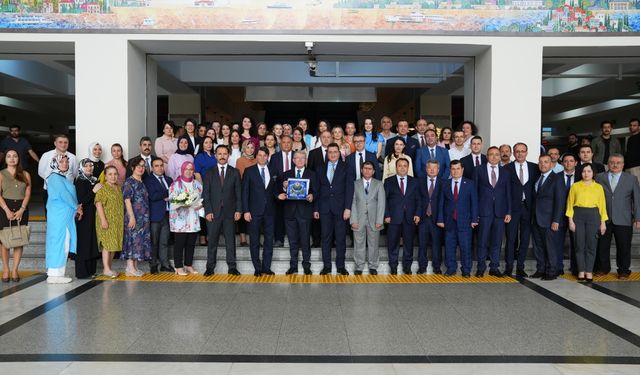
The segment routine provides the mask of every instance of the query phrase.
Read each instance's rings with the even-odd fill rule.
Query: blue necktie
[[[266,181],[264,167],[260,168],[260,174],[262,179],[263,185],[266,185]]]
[[[301,178],[301,170],[298,169],[296,174],[296,178]]]
[[[566,189],[569,190],[571,186],[571,177],[574,175],[566,175]]]
[[[537,193],[540,189],[543,183],[544,179],[544,175],[541,175],[541,176],[537,185],[536,191]]]
[[[368,195],[369,191],[370,183],[369,181],[366,181],[365,192],[366,195]]]

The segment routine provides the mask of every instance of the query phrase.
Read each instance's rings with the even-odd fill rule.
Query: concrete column
[[[541,45],[505,38],[492,44],[491,48],[476,57],[475,64],[475,87],[474,122],[479,126],[479,134],[483,137],[485,149],[491,145],[498,145],[506,143],[512,145],[517,142],[525,142],[529,148],[529,160],[534,161],[538,159],[541,136],[542,70],[543,50]]]
[[[158,121],[157,114],[158,80],[158,68],[157,63],[154,59],[147,57],[146,98],[147,109],[146,112],[146,118],[147,122],[146,127],[146,132],[155,142],[155,139],[158,135],[157,125]]]
[[[79,158],[86,157],[88,145],[96,140],[103,145],[104,153],[103,160],[110,160],[110,145],[119,142],[123,147],[127,159],[138,153],[138,141],[146,132],[146,59],[144,53],[128,43],[126,39],[119,36],[101,35],[96,34],[88,38],[81,38],[75,42],[76,106],[76,141]]]

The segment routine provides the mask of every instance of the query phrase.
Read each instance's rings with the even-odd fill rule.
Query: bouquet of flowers
[[[202,200],[197,193],[193,192],[188,192],[184,191],[186,192],[182,192],[175,197],[170,200],[171,205],[175,207],[198,207],[202,205]]]

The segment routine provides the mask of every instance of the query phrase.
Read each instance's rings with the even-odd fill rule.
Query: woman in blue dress
[[[65,176],[69,169],[69,157],[65,154],[53,157],[50,165],[52,172],[47,178],[48,193],[47,212],[56,214],[47,215],[47,223],[45,260],[48,278],[47,283],[68,283],[73,280],[65,275],[66,264],[69,253],[76,254],[77,240],[75,218],[82,218],[82,206],[78,204],[75,187]]]
[[[365,135],[365,150],[375,154],[377,159],[381,160],[382,157],[384,157],[383,152],[384,139],[383,135],[377,132],[374,125],[372,118],[365,118],[361,132]]]
[[[151,259],[151,246],[150,225],[148,193],[142,179],[145,172],[145,160],[139,157],[133,158],[127,167],[131,169],[132,175],[126,179],[123,188],[123,195],[125,206],[125,210],[124,225],[125,225],[122,257],[127,260],[126,276],[140,277],[145,273],[138,269],[138,262],[143,261],[147,261]]]

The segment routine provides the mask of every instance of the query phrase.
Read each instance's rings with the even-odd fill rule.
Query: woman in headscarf
[[[174,249],[174,262],[176,275],[184,276],[198,273],[192,268],[196,240],[200,227],[200,220],[198,211],[202,206],[182,206],[171,204],[170,206],[169,221],[170,229],[174,234],[175,238]],[[200,199],[203,188],[202,184],[194,178],[195,170],[193,162],[185,161],[181,167],[181,174],[172,184],[169,189],[169,200],[172,200],[182,193],[186,193],[194,196],[194,201]]]
[[[102,251],[103,275],[113,278],[117,277],[117,273],[112,270],[112,263],[114,254],[122,250],[124,230],[124,203],[121,185],[118,182],[119,173],[116,167],[112,165],[107,165],[104,170],[105,182],[102,189],[97,192],[95,196],[95,202],[97,214],[95,226],[96,228],[98,245]]]
[[[97,244],[97,236],[95,223],[96,215],[96,208],[94,203],[95,195],[103,187],[94,176],[94,162],[88,158],[80,160],[78,175],[75,181],[75,186],[77,198],[82,207],[83,217],[76,222],[77,236],[77,252],[75,258],[75,274],[78,279],[83,279],[92,278],[96,275],[97,260],[100,255]]]
[[[101,146],[98,142],[94,142],[89,145],[88,154],[88,158],[93,164],[93,176],[97,178],[101,175],[105,167],[105,163],[101,160],[103,151]]]
[[[193,154],[194,154],[194,150],[191,144],[187,135],[184,135],[178,138],[177,145],[177,149],[175,153],[171,156],[169,160],[167,169],[165,172],[166,175],[170,177],[175,181],[180,175],[181,171],[181,167],[184,162],[188,161],[193,163],[194,159]]]
[[[73,280],[65,275],[66,263],[69,252],[75,254],[77,242],[75,218],[82,219],[82,205],[78,204],[75,186],[64,176],[69,169],[69,159],[66,153],[53,158],[50,165],[52,172],[47,178],[48,194],[46,209],[51,214],[47,216],[47,225],[45,251],[45,260],[48,278],[47,283],[68,283]]]

